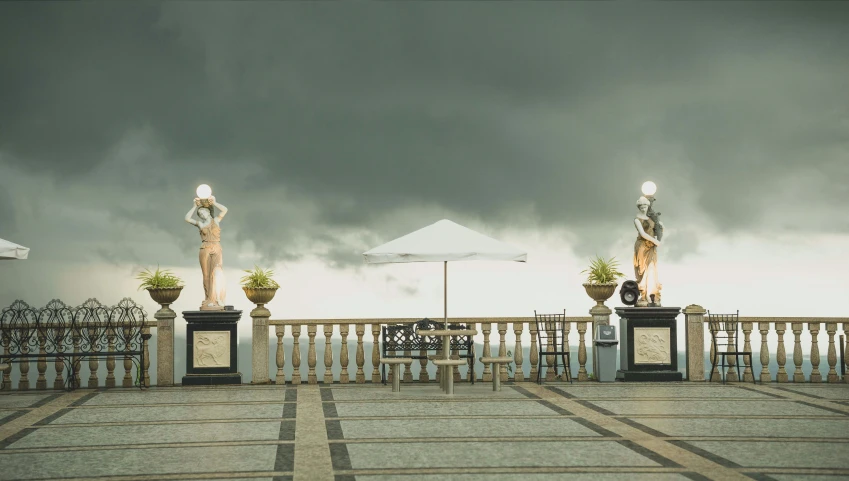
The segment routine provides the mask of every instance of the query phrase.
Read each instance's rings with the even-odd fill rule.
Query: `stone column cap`
[[[686,307],[687,308],[682,309],[682,313],[687,314],[703,314],[707,312],[706,309],[701,306],[695,304],[691,304]]]
[[[610,308],[605,305],[595,305],[589,310],[589,314],[594,315],[609,315],[613,312]]]

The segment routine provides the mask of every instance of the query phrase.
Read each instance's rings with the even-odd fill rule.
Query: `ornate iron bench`
[[[415,330],[445,329],[444,323],[425,318],[415,323],[407,324],[386,325],[382,327],[382,351],[384,360],[397,359],[407,359],[409,363],[417,359],[433,359],[436,353],[443,349],[443,337],[419,336]],[[457,351],[459,359],[466,359],[471,373],[471,384],[475,383],[475,350],[473,336],[455,336],[451,338],[449,349],[453,352]],[[381,376],[383,384],[386,384],[386,364],[394,364],[399,361],[385,363],[381,361],[382,367]],[[466,324],[449,324],[448,329],[467,329]],[[400,369],[395,368],[400,373]]]
[[[93,298],[78,307],[70,307],[58,300],[53,300],[43,308],[34,308],[19,300],[3,310],[0,316],[0,365],[5,365],[0,386],[10,382],[11,364],[17,363],[28,366],[22,375],[28,372],[29,363],[34,360],[38,361],[40,379],[45,373],[48,359],[54,361],[56,368],[56,385],[63,385],[67,391],[80,387],[79,375],[82,360],[106,359],[108,364],[122,358],[128,377],[133,364],[138,369],[134,384],[142,389],[146,383],[143,379],[146,344],[151,335],[145,326],[146,316],[144,309],[129,298],[125,298],[113,307],[105,307]],[[88,366],[96,371],[96,363]]]

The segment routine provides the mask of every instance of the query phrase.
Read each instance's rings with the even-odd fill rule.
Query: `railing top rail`
[[[269,320],[269,325],[333,325],[352,324],[356,325],[365,324],[371,325],[378,324],[395,324],[414,323],[419,321],[424,318],[384,318],[362,319],[277,319]],[[531,317],[448,317],[449,323],[506,323],[510,324],[519,323],[535,323],[535,319],[532,315]],[[590,316],[574,316],[565,318],[567,322],[586,322],[591,323],[594,319]],[[429,318],[440,322],[443,318],[443,316]]]
[[[845,317],[817,317],[813,316],[809,317],[744,317],[739,317],[739,322],[752,323],[836,323],[849,323],[849,318]],[[708,323],[710,319],[706,314],[704,317],[704,322]]]

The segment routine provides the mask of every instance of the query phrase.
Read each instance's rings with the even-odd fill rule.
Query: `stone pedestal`
[[[677,335],[677,317],[681,310],[676,307],[630,307],[615,309],[620,318],[620,368],[617,372],[616,379],[623,381],[683,381],[683,376],[678,370]]]
[[[187,374],[182,379],[182,385],[242,384],[242,377],[237,368],[238,339],[237,332],[237,325],[243,311],[225,309],[220,311],[183,311],[183,316],[187,323]]]
[[[174,383],[174,339],[173,330],[176,313],[171,309],[169,304],[165,304],[153,315],[157,321],[156,333],[157,335],[157,386],[172,386]]]
[[[705,331],[704,315],[706,311],[702,306],[692,304],[688,306],[682,311],[685,316],[686,333],[687,377],[688,381],[705,381],[704,345],[705,341],[704,331]]]

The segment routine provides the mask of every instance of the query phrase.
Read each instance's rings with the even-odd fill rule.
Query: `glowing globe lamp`
[[[210,197],[212,193],[210,186],[206,184],[201,184],[197,189],[196,193],[197,193],[198,198],[202,199],[206,199]]]
[[[642,184],[642,185],[641,189],[643,194],[647,196],[652,196],[656,193],[657,187],[655,183],[651,181],[647,181]]]

